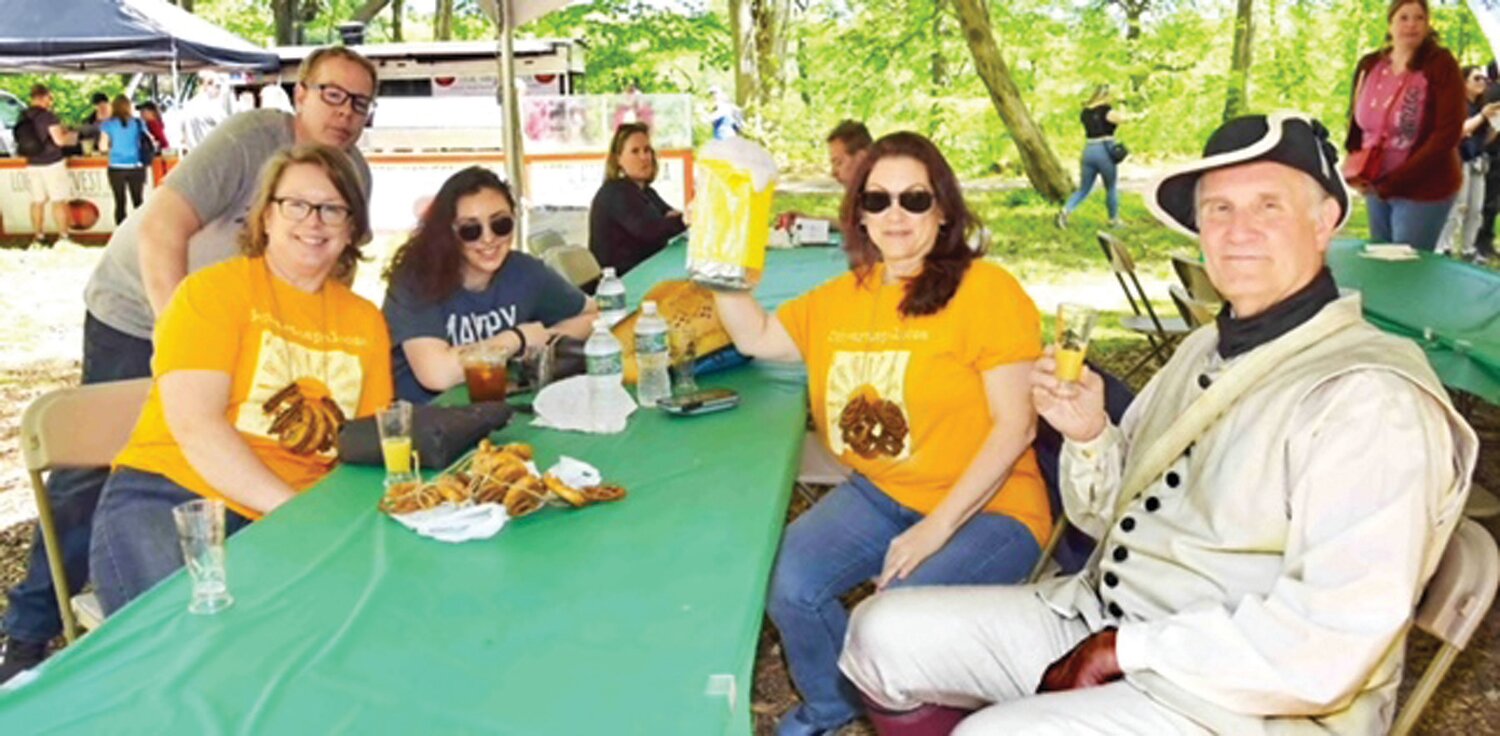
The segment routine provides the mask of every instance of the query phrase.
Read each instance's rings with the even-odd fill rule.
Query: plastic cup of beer
[[[177,505],[172,511],[185,563],[191,579],[191,595],[188,611],[200,615],[214,614],[233,605],[233,598],[228,591],[225,558],[225,506],[221,500],[200,499]]]
[[[381,449],[386,471],[385,485],[389,486],[399,483],[418,480],[414,460],[412,430],[412,404],[403,400],[397,400],[388,408],[377,413],[377,423],[381,444]]]
[[[689,395],[698,391],[695,372],[697,356],[696,341],[686,330],[673,330],[669,335],[670,376],[673,396]]]
[[[511,350],[489,343],[474,343],[461,349],[460,356],[471,403],[487,401],[500,401],[506,399],[508,384],[507,364],[512,354]]]
[[[1090,306],[1074,303],[1063,303],[1058,306],[1055,328],[1056,336],[1056,346],[1054,357],[1056,364],[1055,376],[1063,381],[1077,381],[1081,374],[1091,334],[1097,320],[1097,311]]]

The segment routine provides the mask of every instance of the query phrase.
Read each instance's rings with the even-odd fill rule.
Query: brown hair
[[[605,177],[606,182],[621,178],[625,176],[619,162],[619,158],[627,141],[631,136],[639,133],[647,135],[649,140],[650,133],[647,124],[641,122],[621,123],[617,128],[611,141],[606,162]],[[653,149],[653,173],[646,183],[651,183],[655,177],[655,153]]]
[[[317,167],[325,173],[350,210],[350,242],[340,254],[330,277],[344,282],[352,273],[361,256],[361,246],[370,239],[369,208],[361,177],[350,158],[343,151],[321,144],[303,144],[279,152],[268,161],[261,171],[259,188],[252,202],[240,239],[240,250],[250,257],[262,256],[267,249],[268,239],[264,217],[274,204],[275,192],[286,169],[295,164],[309,164]]]
[[[1430,9],[1427,0],[1391,0],[1387,6],[1386,19],[1388,23],[1393,20],[1394,16],[1400,9],[1406,5],[1411,4],[1419,5],[1428,17],[1430,24],[1431,16]]]
[[[327,46],[319,48],[303,60],[298,70],[298,83],[305,86],[311,83],[318,68],[327,60],[337,58],[347,60],[360,66],[368,75],[371,82],[372,94],[377,93],[379,84],[378,72],[375,66],[369,59],[347,47],[341,46]]]
[[[34,100],[51,95],[50,90],[47,85],[40,83],[36,83],[30,88],[29,99]]]
[[[860,220],[861,212],[859,201],[874,165],[883,158],[906,157],[921,163],[927,172],[937,208],[946,221],[938,230],[935,243],[925,258],[921,273],[907,281],[905,295],[899,307],[903,316],[931,315],[941,311],[954,296],[967,269],[981,255],[968,246],[965,238],[975,219],[964,201],[958,180],[950,165],[931,141],[917,133],[903,131],[887,135],[876,141],[856,168],[841,207],[841,225],[845,235],[845,249],[852,269],[861,284],[872,275],[874,265],[883,258]]]
[[[111,104],[111,117],[123,123],[127,123],[132,117],[132,104],[128,97],[122,94],[115,97]]]
[[[851,119],[846,119],[839,122],[827,136],[826,142],[831,143],[836,140],[841,142],[847,154],[853,155],[872,146],[872,136],[864,123]]]
[[[509,187],[492,170],[472,165],[452,175],[444,182],[423,215],[418,226],[398,249],[383,276],[388,282],[409,284],[419,297],[430,302],[442,301],[461,287],[462,280],[462,245],[453,229],[458,201],[464,197],[486,190],[495,190],[504,197],[514,213],[515,201]]]

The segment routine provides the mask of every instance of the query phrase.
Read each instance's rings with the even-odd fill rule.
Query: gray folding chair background
[[[800,466],[794,488],[808,503],[815,503],[819,498],[813,487],[829,487],[838,485],[845,481],[852,471],[837,460],[824,445],[815,431],[809,431],[805,434]]]
[[[585,247],[574,245],[563,245],[551,248],[542,253],[541,257],[544,262],[576,286],[580,286],[600,277],[602,271],[592,252]]]
[[[1146,336],[1151,349],[1146,356],[1125,373],[1128,378],[1153,359],[1165,360],[1170,357],[1171,349],[1179,339],[1191,330],[1182,318],[1162,318],[1158,316],[1136,274],[1133,259],[1123,242],[1110,233],[1099,231],[1096,235],[1113,273],[1126,296],[1133,315],[1122,317],[1119,322],[1123,327]]]
[[[1211,305],[1204,303],[1192,298],[1182,286],[1173,283],[1169,288],[1169,292],[1180,315],[1190,328],[1195,328],[1213,322],[1215,318]]]
[[[1465,518],[1454,532],[1436,572],[1428,584],[1415,616],[1415,626],[1441,640],[1442,644],[1399,712],[1391,733],[1395,736],[1405,736],[1410,733],[1456,657],[1467,645],[1492,605],[1500,579],[1500,552],[1493,537],[1477,522]]]
[[[1203,263],[1188,256],[1174,253],[1171,258],[1174,271],[1185,288],[1189,296],[1198,301],[1209,304],[1218,304],[1223,302],[1223,298],[1214,286]]]
[[[66,637],[69,642],[76,640],[80,618],[90,629],[102,620],[101,610],[92,594],[70,597],[57,531],[43,474],[61,468],[106,468],[127,442],[151,387],[151,378],[95,384],[52,391],[34,400],[22,415],[21,432],[23,456],[32,484],[42,533]]]

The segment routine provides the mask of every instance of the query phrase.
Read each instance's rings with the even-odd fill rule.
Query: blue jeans
[[[773,572],[767,612],[779,631],[792,678],[804,700],[804,717],[819,728],[832,728],[853,719],[860,711],[858,694],[836,667],[848,624],[848,613],[837,597],[879,574],[891,540],[925,517],[899,504],[857,473],[837,487],[787,528]],[[892,586],[1007,584],[1024,580],[1041,551],[1029,530],[1013,517],[982,512],[966,523],[939,551],[920,565],[906,580],[892,582]]]
[[[47,480],[47,490],[54,515],[70,594],[76,593],[89,578],[89,549],[94,510],[108,474],[105,469],[93,470],[60,470],[51,472]],[[42,534],[39,525],[34,536],[27,573],[21,582],[8,592],[9,607],[2,626],[11,638],[29,642],[44,642],[62,634],[62,625]],[[82,383],[89,384],[146,377],[150,375],[151,342],[122,333],[85,314]]]
[[[172,510],[176,505],[203,498],[161,475],[121,466],[111,473],[102,493],[95,516],[90,560],[97,594],[105,614],[111,614],[184,565]],[[226,536],[231,535],[248,525],[249,521],[235,512],[226,510]]]
[[[1452,197],[1442,201],[1426,202],[1399,198],[1383,199],[1374,194],[1365,194],[1365,200],[1368,210],[1371,240],[1377,242],[1392,242],[1409,244],[1414,248],[1430,252],[1434,251],[1454,201]]]
[[[1102,179],[1106,188],[1106,201],[1109,217],[1114,220],[1118,217],[1119,201],[1117,182],[1117,165],[1109,155],[1105,141],[1096,141],[1087,143],[1081,157],[1080,170],[1080,188],[1070,196],[1063,210],[1071,215],[1091,193],[1096,176]]]

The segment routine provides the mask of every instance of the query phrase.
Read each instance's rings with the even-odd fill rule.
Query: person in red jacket
[[[1386,13],[1389,27],[1386,46],[1363,57],[1356,67],[1346,147],[1352,159],[1344,170],[1351,184],[1365,195],[1373,241],[1406,243],[1427,251],[1433,251],[1462,180],[1458,147],[1465,115],[1462,74],[1453,55],[1439,44],[1431,26],[1427,0],[1392,0]]]

